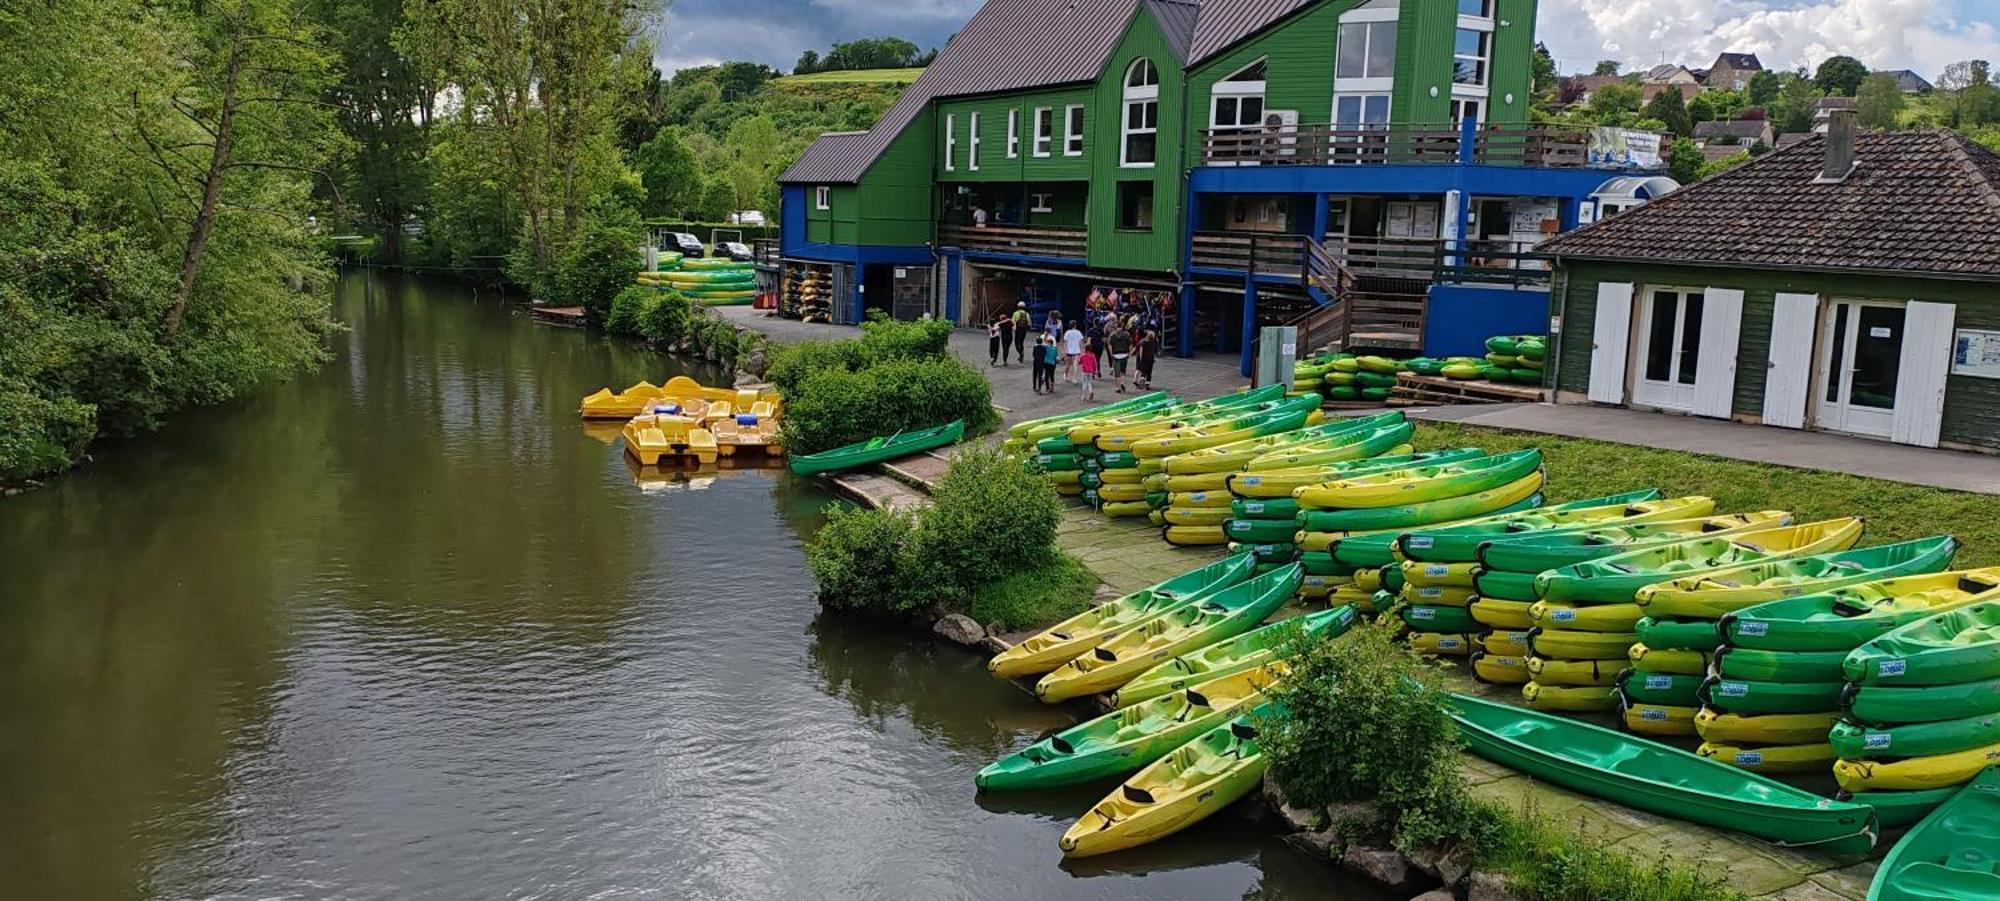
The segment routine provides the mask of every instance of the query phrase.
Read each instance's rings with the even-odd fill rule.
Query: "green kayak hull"
[[[1989,601],[1946,611],[1903,626],[1870,641],[1851,652],[1845,659],[1845,677],[1850,681],[1873,685],[1943,685],[2000,677],[2000,603]]]
[[[1743,716],[1805,713],[1838,710],[1845,683],[1839,681],[1794,683],[1758,681],[1712,677],[1703,684],[1700,697],[1705,704],[1718,710]]]
[[[1179,402],[1166,392],[1152,392],[1100,407],[1087,407],[1067,413],[1018,423],[1009,428],[1009,438],[1024,440],[1034,431],[1061,423],[1078,421],[1088,418],[1097,418],[1172,405]]]
[[[1482,566],[1474,571],[1474,585],[1480,596],[1512,601],[1531,602],[1535,600],[1534,587],[1535,573],[1501,571],[1487,569]]]
[[[1411,504],[1364,509],[1338,510],[1308,510],[1301,514],[1306,531],[1335,532],[1365,532],[1420,527],[1498,513],[1517,512],[1536,508],[1544,501],[1539,489],[1542,481],[1538,474],[1530,473],[1532,481],[1522,486],[1518,480],[1467,495]],[[1528,494],[1524,497],[1517,496],[1524,491]]]
[[[1216,707],[1193,691],[1182,690],[1097,717],[1044,739],[986,766],[974,778],[981,790],[1024,790],[1089,782],[1133,772],[1236,714],[1236,706]]]
[[[792,457],[789,462],[790,471],[800,475],[813,475],[856,468],[954,444],[964,437],[965,425],[964,420],[955,420],[942,426],[880,437],[815,454]]]
[[[1852,650],[1895,629],[1951,609],[1986,600],[2000,588],[2000,570],[1973,570],[1914,576],[1852,586],[1825,593],[1768,602],[1723,616],[1718,627],[1732,645],[1778,650]]]
[[[1298,529],[1297,523],[1291,520],[1231,519],[1225,522],[1225,533],[1231,541],[1251,543],[1271,543],[1288,542],[1292,540]]]
[[[2000,713],[2000,678],[1950,685],[1905,687],[1876,686],[1848,683],[1844,706],[1851,718],[1864,724],[1889,725],[1962,719]]]
[[[1351,577],[1357,568],[1337,561],[1332,554],[1325,552],[1303,552],[1298,561],[1306,573],[1314,575],[1347,577]]]
[[[1172,657],[1251,630],[1294,597],[1302,575],[1294,564],[1234,585],[1203,598],[1193,604],[1174,609],[1089,650],[1038,680],[1034,689],[1037,697],[1049,703],[1114,690],[1140,673]]]
[[[1892,791],[1842,792],[1837,796],[1839,800],[1869,806],[1876,811],[1880,827],[1885,830],[1898,829],[1916,824],[1942,804],[1956,795],[1963,787],[1954,785],[1946,788],[1909,791]]]
[[[1399,612],[1400,619],[1412,630],[1419,632],[1450,634],[1474,634],[1485,631],[1484,627],[1471,617],[1465,608],[1458,607],[1415,604],[1403,607]]]
[[[2000,770],[1989,768],[1911,829],[1881,862],[1867,897],[1869,901],[1912,901],[1936,899],[2000,899],[2000,841],[1996,841],[1996,823],[2000,823]]]
[[[1290,525],[1295,532],[1298,528],[1296,522],[1300,509],[1298,502],[1290,498],[1255,499],[1239,498],[1232,501],[1231,510],[1234,517],[1244,519],[1273,520],[1281,520]]]
[[[1306,506],[1333,509],[1402,507],[1455,498],[1488,491],[1512,483],[1541,469],[1542,458],[1538,449],[1525,449],[1456,463],[1414,468],[1390,482],[1355,485],[1323,485],[1304,489],[1297,495]]]
[[[1692,540],[1756,523],[1766,525],[1790,524],[1788,519],[1756,520],[1741,514],[1692,518],[1682,520],[1527,534],[1494,539],[1482,545],[1476,553],[1480,562],[1492,569],[1514,572],[1536,573],[1586,563],[1607,557]]]
[[[1626,698],[1630,703],[1678,707],[1693,707],[1699,704],[1698,691],[1704,677],[1684,674],[1656,673],[1629,670],[1621,675],[1618,683]]]
[[[1398,562],[1395,549],[1395,533],[1379,533],[1339,539],[1331,543],[1328,552],[1333,559],[1343,564],[1358,567],[1378,567],[1392,565]]]
[[[1078,471],[1082,469],[1079,459],[1075,454],[1060,454],[1045,453],[1035,455],[1034,461],[1042,470],[1051,472],[1064,471]]]
[[[1723,648],[1718,651],[1714,659],[1718,674],[1727,679],[1773,682],[1802,683],[1843,682],[1842,663],[1846,653],[1838,651],[1805,651],[1801,652],[1773,651],[1750,648]]]
[[[1873,845],[1877,827],[1871,807],[1834,801],[1718,761],[1709,760],[1672,747],[1569,718],[1457,694],[1452,698],[1459,731],[1473,753],[1531,776],[1578,792],[1663,815],[1741,832],[1781,844],[1809,846],[1831,855],[1865,854]]]
[[[1815,594],[1855,584],[1947,569],[1959,548],[1956,540],[1947,535],[1787,559],[1772,560],[1648,586],[1634,597],[1651,615],[1715,619],[1727,613],[1772,600]]]
[[[1686,620],[1653,616],[1640,618],[1633,629],[1639,635],[1639,641],[1650,648],[1667,649],[1682,649],[1708,651],[1721,647],[1722,640],[1714,621],[1694,619]]]
[[[1856,760],[1886,758],[1923,757],[1956,753],[2000,742],[2000,713],[1968,718],[1885,727],[1873,727],[1843,721],[1833,728],[1829,740],[1841,758]]]
[[[1548,514],[1586,511],[1625,512],[1619,509],[1628,505],[1658,499],[1660,494],[1655,488],[1546,506],[1537,511],[1502,514],[1472,522],[1417,530],[1403,534],[1353,539],[1369,543],[1380,542],[1394,545],[1403,558],[1423,562],[1475,562],[1479,545],[1499,535],[1525,534],[1513,529],[1540,516],[1545,519]],[[1552,528],[1589,528],[1602,523],[1593,523],[1570,526],[1539,528],[1532,531],[1546,531]]]
[[[1719,574],[1752,564],[1781,561],[1792,555],[1788,550],[1771,551],[1727,536],[1677,542],[1638,550],[1540,573],[1536,578],[1537,597],[1553,602],[1633,603],[1641,589],[1665,582]],[[1842,540],[1850,544],[1861,535],[1857,523],[1843,530],[1853,533],[1844,539],[1835,538],[1832,529],[1821,541]]]

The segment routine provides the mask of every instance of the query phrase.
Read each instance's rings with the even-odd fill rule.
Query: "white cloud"
[[[2000,57],[2000,14],[1986,13],[1975,19],[1955,17],[1953,5],[1945,0],[1803,0],[1781,3],[1764,0],[1545,0],[1540,7],[1538,37],[1549,45],[1563,71],[1587,70],[1597,58],[1619,58],[1629,67],[1646,67],[1665,60],[1695,67],[1707,66],[1722,51],[1755,52],[1768,68],[1783,69],[1812,66],[1834,54],[1854,55],[1872,68],[1911,68],[1933,76],[1949,62],[1975,57]]]

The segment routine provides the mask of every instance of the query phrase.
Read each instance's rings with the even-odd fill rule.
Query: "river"
[[[1021,798],[977,798],[971,775],[990,759],[1074,719],[988,677],[978,657],[924,636],[820,614],[801,551],[830,498],[814,484],[768,468],[687,477],[629,466],[609,430],[586,430],[575,418],[576,399],[601,385],[709,373],[578,331],[537,326],[505,297],[448,283],[351,272],[337,284],[335,358],[322,370],[224,406],[182,414],[159,433],[99,448],[96,463],[0,505],[0,858],[6,896],[28,898],[342,897],[1051,898],[1381,897],[1231,814],[1149,849],[1065,866],[1055,838],[1109,786]]]

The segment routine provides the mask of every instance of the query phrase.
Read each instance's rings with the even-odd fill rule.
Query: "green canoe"
[[[801,475],[811,475],[850,469],[954,444],[963,438],[965,429],[964,420],[956,420],[941,426],[913,431],[903,431],[815,454],[791,457],[789,464],[791,471]]]
[[[1839,800],[1871,807],[1877,812],[1878,824],[1884,830],[1897,829],[1915,824],[1958,793],[1964,786],[1954,785],[1947,788],[1905,791],[1883,791],[1841,792],[1835,797]]]
[[[1402,607],[1398,612],[1403,623],[1414,632],[1453,634],[1475,634],[1485,631],[1484,627],[1473,619],[1465,607],[1457,607],[1415,604]]]
[[[1009,428],[1009,438],[1014,439],[1026,439],[1036,430],[1051,427],[1061,423],[1156,408],[1176,402],[1172,396],[1162,391],[1156,391],[1098,407],[1087,407],[1066,413],[1018,423]]]
[[[1566,527],[1582,528],[1658,509],[1658,490],[1648,489],[1622,494],[1545,506],[1537,509],[1499,513],[1452,525],[1430,526],[1406,532],[1358,536],[1337,541],[1331,549],[1335,556],[1359,565],[1386,565],[1400,558],[1425,562],[1475,562],[1478,545],[1495,536]]]
[[[1843,721],[1833,727],[1829,740],[1840,758],[1853,760],[1888,758],[1927,757],[1970,750],[2000,742],[2000,714],[1988,714],[1969,718],[1883,727],[1873,727]]]
[[[1664,581],[1732,569],[1746,564],[1845,549],[1859,540],[1864,526],[1860,518],[1850,517],[1720,537],[1702,538],[1641,549],[1540,573],[1535,580],[1537,598],[1553,602],[1586,603],[1630,603],[1641,588]]]
[[[1538,508],[1544,499],[1540,491],[1544,480],[1540,472],[1533,472],[1516,481],[1472,494],[1417,503],[1368,509],[1330,510],[1306,510],[1299,517],[1307,531],[1334,532],[1374,532],[1439,524],[1500,513],[1518,512]]]
[[[1193,604],[1179,607],[1106,641],[1043,677],[1035,686],[1036,695],[1048,703],[1114,690],[1135,676],[1172,657],[1251,630],[1294,596],[1302,574],[1296,564],[1289,565],[1210,595]]]
[[[1000,678],[1016,678],[1052,670],[1122,631],[1144,624],[1153,618],[1249,579],[1256,561],[1245,558],[1228,558],[1139,590],[1055,624],[990,659],[987,669]]]
[[[1752,648],[1726,647],[1718,650],[1714,658],[1717,673],[1725,678],[1758,681],[1804,683],[1838,682],[1843,680],[1842,663],[1847,653],[1839,651],[1776,651]]]
[[[1635,623],[1634,631],[1639,637],[1639,641],[1650,648],[1667,649],[1682,649],[1708,651],[1721,647],[1722,641],[1715,622],[1707,620],[1695,620],[1689,621],[1651,617],[1643,617]]]
[[[2000,597],[2000,567],[1910,576],[1850,586],[1830,592],[1764,603],[1723,616],[1717,627],[1731,645],[1777,650],[1852,650],[1896,628],[1954,608]]]
[[[1717,515],[1665,521],[1613,525],[1576,530],[1560,530],[1495,537],[1481,544],[1477,551],[1477,560],[1490,570],[1533,574],[1627,552],[1694,539],[1791,524],[1791,515],[1782,511],[1764,511],[1759,513]]]
[[[1249,670],[1215,679],[1089,720],[1030,745],[983,768],[974,778],[978,787],[987,790],[1013,790],[1052,787],[1087,782],[1135,771],[1233,716],[1237,708],[1260,701],[1266,688],[1275,683],[1277,676],[1266,670]]]
[[[1996,823],[2000,823],[2000,771],[1990,767],[1915,826],[1882,860],[1868,894],[1868,901],[1927,901],[1934,899],[2000,899],[2000,835],[1996,835]]]
[[[1873,809],[1864,806],[1833,801],[1771,779],[1665,745],[1572,719],[1462,695],[1453,695],[1454,717],[1472,752],[1536,778],[1590,795],[1663,815],[1738,831],[1781,844],[1813,847],[1830,854],[1860,854],[1872,848],[1876,832]]]
[[[1972,718],[2000,712],[2000,678],[1947,685],[1896,687],[1847,683],[1843,706],[1853,720],[1865,724],[1890,725]]]
[[[1858,647],[1845,658],[1844,673],[1849,681],[1873,685],[1941,685],[2000,677],[2000,603],[1984,602],[1946,611],[1897,628]]]
[[[1186,688],[1191,684],[1258,667],[1283,657],[1296,636],[1301,633],[1328,638],[1336,637],[1350,630],[1358,615],[1352,605],[1343,605],[1263,626],[1240,635],[1170,659],[1141,673],[1112,694],[1112,704],[1123,707]]]
[[[1825,712],[1839,709],[1845,683],[1837,680],[1825,682],[1774,682],[1712,677],[1704,682],[1698,697],[1708,706],[1723,712],[1747,716]]]
[[[1634,598],[1651,616],[1713,619],[1758,603],[1832,590],[1843,586],[1909,575],[1937,572],[1948,568],[1959,546],[1951,536],[1936,536],[1922,539],[1816,555],[1761,562],[1652,585],[1640,590]]]
[[[1630,703],[1680,707],[1693,707],[1699,704],[1697,692],[1703,680],[1702,676],[1666,673],[1652,673],[1635,670],[1627,670],[1619,675],[1617,683]]]
[[[1393,507],[1459,497],[1510,484],[1539,470],[1543,459],[1539,449],[1530,448],[1459,462],[1433,465],[1349,478],[1301,489],[1296,494],[1303,506],[1331,509],[1374,508]]]

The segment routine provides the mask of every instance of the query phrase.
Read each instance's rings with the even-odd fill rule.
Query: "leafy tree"
[[[701,221],[712,222],[724,221],[733,208],[736,197],[735,189],[729,180],[723,177],[714,177],[704,184],[697,216]]]
[[[1617,60],[1599,60],[1595,65],[1591,74],[1601,76],[1614,76],[1619,74],[1622,64]]]
[[[1814,82],[1821,92],[1829,96],[1854,96],[1869,72],[1866,66],[1852,56],[1836,55],[1822,62],[1815,73]]]
[[[909,41],[893,37],[867,38],[834,44],[822,61],[821,71],[838,70],[857,70],[910,67],[918,64],[921,49]]]
[[[1623,116],[1638,112],[1643,98],[1643,91],[1639,86],[1623,83],[1603,85],[1593,91],[1589,103],[1590,111],[1605,124],[1615,124]]]
[[[563,303],[582,305],[591,322],[602,324],[610,309],[611,303],[621,290],[631,285],[644,266],[638,251],[645,239],[644,230],[635,212],[614,204],[599,207],[587,215],[576,235],[557,262],[554,279],[557,296]]]
[[[1817,108],[1817,102],[1821,96],[1813,81],[1799,75],[1787,75],[1777,100],[1771,107],[1772,118],[1779,134],[1811,131]]]
[[[1983,124],[2000,121],[2000,91],[1991,83],[1989,63],[1983,60],[1969,60],[1948,65],[1941,75],[1936,86],[1943,97],[1948,124],[1953,128],[1974,129]]]
[[[1667,86],[1668,89],[1660,91],[1646,104],[1642,114],[1649,118],[1659,120],[1669,132],[1680,137],[1691,136],[1693,129],[1693,119],[1680,91],[1673,86]]]
[[[727,62],[718,67],[715,78],[721,99],[725,102],[739,101],[748,97],[776,74],[773,70],[761,64],[745,62]]]
[[[1749,162],[1755,156],[1753,144],[1752,149],[1736,153],[1710,161],[1703,162],[1699,167],[1697,173],[1697,178],[1704,179],[1737,167]]]
[[[641,208],[649,217],[684,216],[700,204],[703,184],[695,156],[673,130],[663,129],[636,154],[633,162],[639,173],[647,197]]]
[[[404,19],[403,0],[314,0],[309,12],[323,26],[338,57],[338,77],[329,87],[325,100],[334,108],[334,119],[349,141],[337,164],[339,196],[362,226],[373,229],[380,237],[380,256],[390,263],[401,261],[404,225],[424,204],[427,187],[427,146],[431,91],[420,70],[395,48],[392,38]]]
[[[1746,96],[1744,92],[1720,89],[1701,90],[1686,106],[1692,121],[1697,123],[1705,121],[1726,121],[1737,117],[1745,107]]]
[[[1557,67],[1554,58],[1544,43],[1538,41],[1532,58],[1531,91],[1532,95],[1539,98],[1552,98],[1557,89],[1558,79]]]
[[[801,55],[794,67],[794,74],[807,74],[818,71],[821,63],[819,55],[816,50],[806,49]]]
[[[1900,116],[1906,105],[1906,99],[1895,76],[1884,73],[1869,75],[1857,93],[1858,123],[1867,128],[1887,130],[1897,128]]]
[[[1670,146],[1667,159],[1670,176],[1684,185],[1698,180],[1704,160],[1704,156],[1701,150],[1690,138],[1676,138]]]
[[[1760,70],[1753,74],[1746,87],[1748,104],[1759,106],[1768,106],[1776,100],[1783,86],[1782,78],[1778,73],[1768,70]]]

